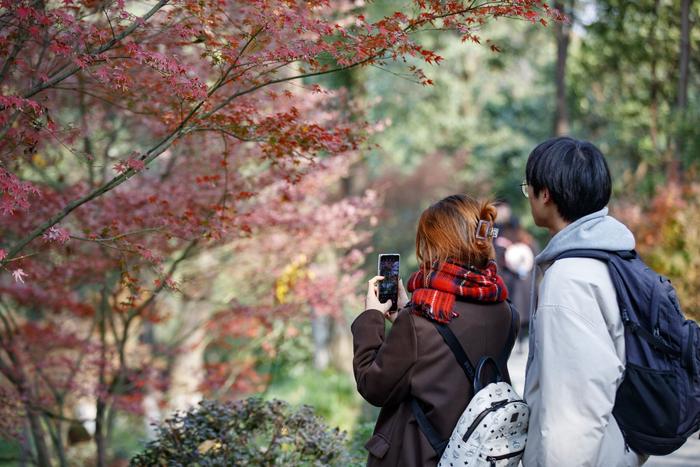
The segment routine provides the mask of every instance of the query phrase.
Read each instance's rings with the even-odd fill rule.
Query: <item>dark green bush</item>
[[[308,405],[293,410],[286,402],[277,400],[267,401],[256,397],[225,404],[211,401],[204,401],[186,413],[178,413],[158,427],[157,439],[148,443],[144,452],[131,459],[132,466],[263,466],[317,466],[330,465],[345,466],[351,464],[345,445],[345,433],[335,429],[329,429]]]

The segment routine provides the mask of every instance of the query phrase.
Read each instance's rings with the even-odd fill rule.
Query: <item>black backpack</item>
[[[626,366],[624,379],[617,391],[613,414],[629,447],[639,454],[666,455],[680,448],[691,435],[700,428],[700,329],[695,321],[685,319],[680,309],[676,293],[669,280],[650,269],[639,257],[635,251],[609,251],[581,249],[566,251],[555,259],[581,257],[598,259],[607,263],[616,294],[625,332]]]

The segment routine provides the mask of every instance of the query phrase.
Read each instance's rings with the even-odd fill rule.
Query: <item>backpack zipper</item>
[[[496,463],[497,461],[511,458],[516,457],[523,454],[525,449],[523,449],[518,451],[498,456],[487,456],[486,459],[490,464],[492,467],[496,467]]]
[[[510,403],[523,402],[519,400],[507,401],[509,400],[501,400],[503,401],[493,402],[491,407],[485,411],[482,412],[472,423],[468,429],[466,433],[462,439],[465,443],[469,437],[478,426],[481,421],[490,413],[495,411],[501,408]]]

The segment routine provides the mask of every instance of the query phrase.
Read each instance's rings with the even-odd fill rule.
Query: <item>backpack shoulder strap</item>
[[[638,257],[636,250],[624,251],[611,251],[588,249],[575,249],[566,251],[557,256],[554,260],[579,257],[598,259],[607,262],[613,284],[618,296],[617,298],[623,323],[625,327],[655,348],[675,356],[680,356],[681,352],[673,348],[657,336],[654,335],[641,324],[635,320],[631,319],[627,310],[628,306],[628,302],[623,296],[626,289],[625,282],[623,275],[624,270],[623,263],[627,260],[631,260]],[[657,290],[652,290],[652,301],[658,300]],[[651,311],[656,311],[654,302],[650,305]]]
[[[512,303],[508,300],[509,307],[511,316],[511,324],[509,334],[506,343],[506,345],[498,358],[497,362],[499,369],[505,369],[509,358],[515,343],[515,340],[517,336],[517,328],[516,324],[519,313],[518,312]]]
[[[441,457],[450,439],[442,439],[429,420],[415,397],[411,398],[411,406],[412,410],[420,429],[426,437],[434,450],[438,455],[438,457]]]
[[[451,350],[462,369],[470,382],[474,382],[475,371],[474,367],[460,343],[455,335],[448,325],[440,323],[434,322],[433,323],[445,342]]]
[[[615,251],[592,249],[573,249],[562,252],[554,258],[555,261],[559,259],[570,258],[592,258],[607,262],[613,261],[617,258],[624,260],[630,260],[638,257],[636,250],[625,250]]]
[[[561,253],[554,258],[555,261],[560,259],[571,258],[589,258],[596,259],[607,262],[610,261],[611,254],[616,254],[616,252],[607,251],[603,250],[589,249],[571,249],[573,250],[568,250]]]
[[[436,328],[443,338],[443,339],[453,353],[460,366],[463,370],[469,381],[473,382],[476,373],[474,367],[460,343],[448,325],[434,322]],[[499,369],[505,368],[515,342],[517,334],[516,324],[518,315],[517,311],[510,301],[507,301],[511,316],[511,321],[509,333],[506,343],[497,360]]]

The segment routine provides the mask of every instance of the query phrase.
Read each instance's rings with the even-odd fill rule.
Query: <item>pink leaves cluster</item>
[[[114,165],[114,170],[119,173],[123,173],[130,169],[137,171],[143,170],[145,168],[145,164],[142,159],[138,158],[131,157],[127,159],[120,161]]]
[[[10,216],[17,210],[27,210],[30,206],[30,198],[39,195],[39,189],[33,184],[26,181],[22,181],[15,175],[0,166],[0,216]]]
[[[27,99],[17,96],[7,95],[2,95],[0,98],[0,110],[4,110],[13,109],[21,111],[31,111],[38,115],[42,113],[43,111],[42,107],[35,100]]]
[[[42,237],[45,242],[53,242],[57,244],[62,245],[66,243],[70,238],[69,232],[65,229],[60,228],[56,226],[52,226],[47,230],[43,233]]]
[[[200,77],[195,75],[190,77],[191,70],[177,61],[176,56],[148,50],[136,42],[128,42],[123,46],[123,51],[140,65],[149,67],[161,75],[161,80],[177,95],[188,101],[200,100],[206,98],[207,92],[207,87]]]

